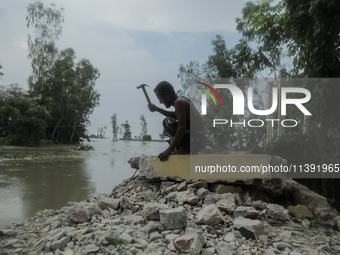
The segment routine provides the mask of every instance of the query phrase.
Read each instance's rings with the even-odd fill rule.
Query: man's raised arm
[[[176,113],[173,111],[168,111],[158,107],[156,105],[152,104],[148,104],[148,107],[151,112],[157,111],[158,112],[167,117],[170,117],[177,120]]]

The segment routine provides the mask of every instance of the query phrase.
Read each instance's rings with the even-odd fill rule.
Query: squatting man
[[[173,87],[168,81],[161,81],[154,89],[155,94],[158,99],[160,104],[164,104],[167,108],[174,107],[176,111],[170,111],[160,108],[153,104],[149,104],[148,107],[151,112],[156,111],[167,117],[163,121],[163,134],[171,139],[168,139],[169,147],[158,155],[161,161],[166,161],[171,154],[185,154],[196,153],[205,148],[206,141],[205,130],[203,120],[201,116],[190,99],[184,96],[178,96],[175,92]]]

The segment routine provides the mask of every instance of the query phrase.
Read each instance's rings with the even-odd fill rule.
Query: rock
[[[246,239],[258,239],[259,235],[263,235],[264,233],[263,224],[262,222],[258,220],[254,220],[242,218],[239,218],[235,220],[233,225],[234,229],[239,231]]]
[[[177,200],[182,203],[186,203],[192,205],[192,206],[197,204],[199,202],[199,198],[194,194],[193,190],[186,190],[188,191],[177,192]]]
[[[124,209],[124,210],[126,209],[134,211],[138,211],[138,208],[133,205],[126,197],[122,197],[121,199],[120,208]]]
[[[153,232],[151,233],[149,238],[151,242],[155,241],[156,240],[164,238],[163,237],[160,233],[155,231],[156,232]]]
[[[255,201],[252,201],[250,204],[251,206],[258,210],[262,210],[261,211],[267,208],[267,203],[259,200]]]
[[[234,233],[230,232],[223,238],[226,242],[234,242],[236,239]]]
[[[14,231],[11,229],[3,229],[1,230],[2,234],[3,234],[7,236],[11,236],[14,235]]]
[[[287,248],[292,249],[292,245],[289,244],[285,242],[275,242],[274,244],[273,242],[273,247],[280,250],[285,250]]]
[[[216,251],[218,255],[233,255],[233,251],[234,249],[230,246],[231,245],[225,242],[220,242],[216,247]]]
[[[89,244],[91,245],[87,245],[85,248],[85,252],[90,253],[95,253],[100,249],[94,244]]]
[[[131,157],[128,161],[129,165],[130,163],[131,168],[138,169],[139,169],[139,157]]]
[[[122,200],[118,199],[114,199],[107,197],[105,197],[100,200],[98,204],[101,209],[103,210],[109,207],[110,208],[115,209],[113,210],[117,210],[119,209],[120,201]]]
[[[267,209],[268,215],[274,219],[282,222],[287,221],[291,220],[290,219],[288,212],[284,207],[276,204],[267,204]]]
[[[290,206],[288,207],[288,211],[294,214],[295,218],[300,219],[309,218],[313,218],[313,215],[311,211],[304,205],[299,205],[295,206]]]
[[[181,182],[177,187],[177,191],[180,191],[178,192],[182,191],[186,191],[187,189],[187,182],[185,181]]]
[[[79,211],[71,210],[68,212],[68,216],[69,220],[75,223],[82,223],[86,222],[90,220],[86,214],[86,212],[84,211]]]
[[[152,232],[156,231],[161,232],[165,230],[165,227],[159,222],[153,221],[149,221],[146,226],[143,227],[143,231],[148,235]]]
[[[205,189],[207,188],[202,187],[198,189],[197,192],[197,197],[201,200],[203,200],[207,194],[208,195],[210,193],[209,190]]]
[[[57,229],[50,231],[47,236],[47,240],[52,240],[50,241],[58,240],[62,237],[67,233],[65,229]]]
[[[234,216],[235,218],[242,217],[252,219],[257,219],[259,214],[259,213],[255,208],[251,207],[239,206],[234,211]]]
[[[231,193],[227,193],[221,194],[209,193],[211,194],[206,195],[204,200],[204,204],[210,205],[208,204],[214,204],[218,201],[223,199],[227,199],[229,201],[235,201],[235,195]]]
[[[308,229],[309,228],[311,223],[310,223],[308,219],[304,219],[303,221],[302,219],[302,225],[303,227]]]
[[[197,230],[191,228],[187,228],[185,235],[180,236],[175,239],[174,242],[175,247],[177,248],[180,253],[200,254],[201,251],[204,244],[204,238],[201,231],[197,231]]]
[[[302,254],[296,251],[293,251],[288,254],[290,255],[302,255]]]
[[[160,219],[159,215],[159,211],[163,209],[167,209],[169,208],[167,205],[154,202],[149,202],[145,204],[143,210],[143,215],[147,217],[150,220],[158,220]]]
[[[66,236],[57,241],[52,243],[51,245],[51,249],[54,250],[60,249],[58,250],[60,250],[64,248],[69,241],[70,243],[71,237],[72,236]]]
[[[177,207],[179,208],[169,209],[164,209],[159,211],[160,218],[160,222],[164,225],[166,229],[177,229],[181,228],[186,227],[187,223],[187,219],[186,210],[182,207]]]
[[[242,188],[238,186],[227,185],[219,184],[212,184],[210,188],[210,191],[218,194],[229,193],[240,193],[242,192]]]
[[[168,187],[164,189],[164,192],[161,192],[166,195],[172,192],[177,191],[177,184],[175,184],[173,185]]]
[[[224,212],[230,215],[232,215],[234,211],[237,207],[235,203],[235,201],[231,201],[230,199],[221,199],[216,202],[216,206],[218,207],[220,211]]]
[[[84,203],[80,203],[80,204],[86,212],[87,215],[91,217],[92,216],[98,214],[102,213],[101,212],[101,208],[98,206],[99,205],[93,202],[82,202]]]
[[[131,236],[127,233],[125,232],[123,233],[117,238],[121,240],[123,244],[131,244],[133,239],[132,236]]]
[[[216,205],[214,204],[210,204],[212,205],[209,205],[200,210],[197,216],[198,222],[198,224],[202,224],[203,223],[209,225],[216,225],[224,221],[224,219],[222,219],[218,211],[218,209]]]
[[[206,189],[208,189],[208,183],[205,181],[199,181],[188,185],[188,189],[192,189],[197,190],[203,187]]]

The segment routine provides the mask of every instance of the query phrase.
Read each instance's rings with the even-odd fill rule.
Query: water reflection
[[[80,201],[88,198],[97,193],[110,193],[113,187],[118,184],[123,180],[132,176],[135,171],[128,165],[127,160],[133,156],[138,156],[142,154],[151,155],[157,155],[167,147],[166,143],[152,142],[144,142],[124,141],[114,142],[108,139],[99,139],[94,142],[88,143],[95,148],[95,151],[83,152],[80,153],[70,150],[70,146],[54,146],[33,148],[31,147],[0,147],[0,229],[12,222],[21,221],[31,216],[40,210],[49,209],[58,209],[63,206],[69,201]],[[5,155],[17,155],[19,159],[15,160],[11,159],[6,159]],[[24,155],[24,159],[20,158]]]

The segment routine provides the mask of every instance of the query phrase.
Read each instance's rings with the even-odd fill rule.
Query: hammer
[[[137,89],[142,88],[142,89],[147,100],[150,105],[151,103],[151,101],[146,91],[145,86],[148,86],[149,88],[149,86],[145,84],[141,84],[141,85],[137,87]]]

